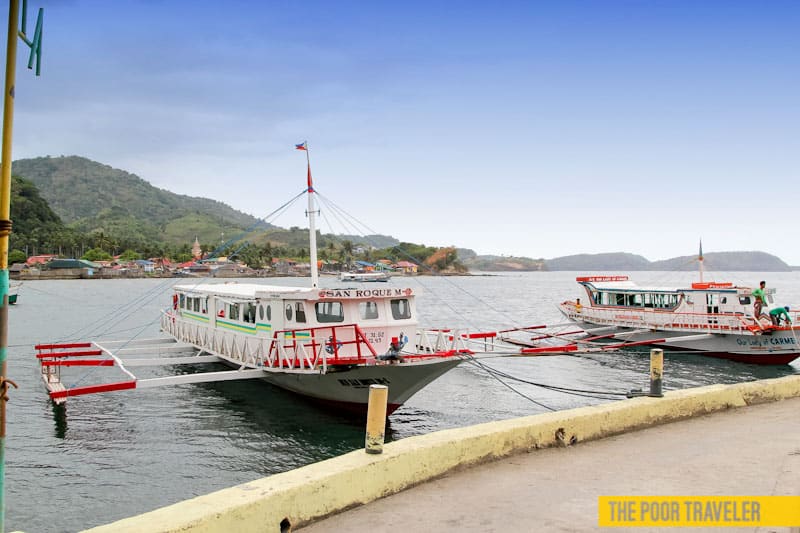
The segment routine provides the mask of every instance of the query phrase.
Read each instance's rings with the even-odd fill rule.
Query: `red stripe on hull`
[[[780,354],[755,354],[753,355],[745,354],[721,353],[711,352],[703,352],[701,355],[717,358],[725,359],[744,363],[760,365],[788,365],[800,356],[798,353]]]
[[[681,348],[681,351],[686,351],[698,355],[734,361],[743,363],[759,365],[787,365],[799,357],[800,353],[773,353],[751,354],[739,354],[727,352],[709,352],[685,348]],[[665,349],[665,353],[669,354],[669,350],[675,350],[675,346],[663,345],[661,347]]]

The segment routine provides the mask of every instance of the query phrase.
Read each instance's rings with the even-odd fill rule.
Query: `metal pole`
[[[385,429],[388,393],[388,387],[384,385],[370,385],[368,405],[366,434],[365,445],[365,452],[371,454],[382,454],[385,435]]]
[[[654,397],[663,397],[662,387],[663,365],[663,349],[653,348],[650,353],[650,392],[649,396]]]
[[[0,532],[5,531],[5,503],[4,499],[6,415],[7,392],[9,383],[16,387],[14,383],[7,380],[8,314],[8,292],[9,286],[8,253],[9,235],[11,231],[10,202],[12,150],[12,136],[18,27],[19,21],[19,0],[10,0],[8,22],[2,139],[2,152],[0,164]]]

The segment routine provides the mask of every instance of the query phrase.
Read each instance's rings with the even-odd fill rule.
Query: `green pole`
[[[10,0],[9,8],[4,101],[2,139],[2,152],[0,164],[0,533],[5,532],[5,447],[6,425],[6,406],[9,382],[7,378],[8,317],[8,292],[9,286],[8,253],[9,236],[11,229],[10,210],[11,158],[17,43],[19,12],[19,0]]]

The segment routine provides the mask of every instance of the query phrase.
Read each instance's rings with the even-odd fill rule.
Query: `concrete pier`
[[[362,450],[217,492],[90,530],[96,532],[171,531],[278,531],[281,522],[310,531],[358,531],[362,521],[372,531],[395,531],[397,527],[469,531],[579,531],[596,529],[598,495],[716,495],[800,495],[800,374],[786,377],[734,385],[720,385],[669,392],[662,398],[642,398],[437,432],[386,444],[382,455],[367,454]],[[397,498],[419,498],[410,503]]]
[[[461,532],[598,531],[598,495],[800,495],[800,398],[778,402],[733,409],[564,448],[554,448],[516,455],[455,472],[361,507],[328,518],[299,530],[305,533],[339,531],[372,533],[387,531],[456,531]],[[739,530],[752,532],[753,528],[715,528],[719,531]],[[638,528],[634,531],[667,531],[663,528]],[[676,531],[695,531],[699,529],[680,527]],[[778,528],[760,528],[762,532],[782,530]]]

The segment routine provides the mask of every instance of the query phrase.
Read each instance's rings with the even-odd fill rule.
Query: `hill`
[[[523,257],[484,255],[477,255],[473,254],[462,261],[464,266],[471,270],[490,272],[527,271],[540,271],[545,270],[545,264],[543,260]],[[461,249],[459,251],[459,257],[463,257]]]
[[[79,156],[60,156],[17,160],[12,163],[12,173],[34,183],[50,207],[66,224],[82,232],[102,231],[134,246],[141,241],[161,240],[174,244],[192,242],[196,236],[205,241],[218,242],[220,234],[234,235],[256,223],[257,219],[218,201],[176,194],[156,187],[135,175]]]
[[[545,263],[546,269],[552,271],[562,271],[566,270],[570,271],[591,270],[603,271],[606,270],[627,270],[631,271],[644,270],[649,270],[650,262],[642,256],[628,253],[603,253],[599,254],[582,254],[567,256],[546,260]]]
[[[690,271],[697,270],[697,256],[684,256],[652,262],[641,256],[628,253],[605,253],[601,254],[585,254],[566,256],[544,261],[546,269],[552,271],[613,271]],[[762,252],[754,251],[740,251],[736,252],[717,252],[704,254],[704,262],[706,269],[720,272],[729,271],[760,271],[767,272],[790,271],[791,267],[776,256]]]
[[[75,240],[74,232],[65,227],[58,215],[53,212],[46,201],[41,196],[36,186],[29,181],[12,175],[11,185],[10,208],[10,214],[13,225],[9,243],[9,249],[27,250],[31,255],[38,253],[40,244],[45,241],[57,243],[59,247],[69,247]]]

